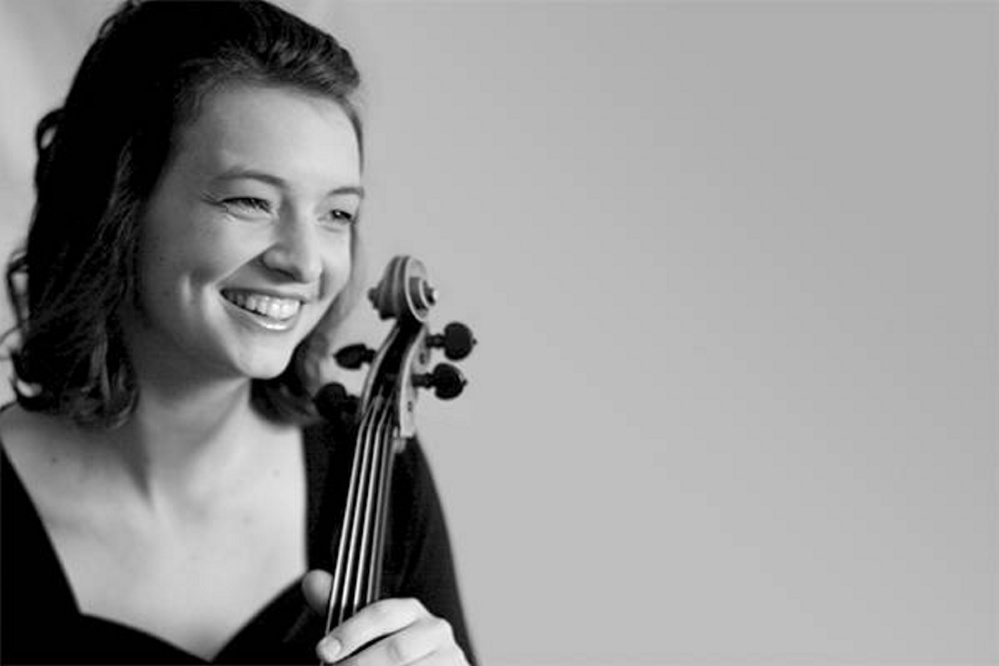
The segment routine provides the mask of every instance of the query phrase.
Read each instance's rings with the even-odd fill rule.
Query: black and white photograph
[[[6,281],[0,311],[0,664],[342,664],[346,666],[982,666],[999,663],[999,2],[889,0],[0,0],[0,254]]]

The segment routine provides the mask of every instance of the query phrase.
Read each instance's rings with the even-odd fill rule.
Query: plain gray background
[[[482,341],[464,368],[472,383],[456,403],[420,402],[420,428],[446,504],[472,628],[483,662],[491,665],[706,663],[996,663],[999,659],[999,516],[997,279],[999,8],[993,3],[350,2],[316,0],[281,3],[331,30],[351,48],[365,75],[369,196],[363,221],[372,280],[393,253],[411,253],[426,261],[443,296],[435,322],[463,319]],[[23,234],[31,203],[32,129],[41,113],[59,102],[109,0],[0,0],[0,185],[5,214],[1,249],[5,255]],[[344,330],[344,340],[378,342],[385,328],[365,309]]]

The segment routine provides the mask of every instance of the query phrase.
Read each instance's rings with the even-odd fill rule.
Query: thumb
[[[303,593],[308,603],[317,613],[324,614],[327,612],[327,607],[328,599],[332,582],[332,576],[327,572],[319,569],[307,572],[303,578],[301,584]]]

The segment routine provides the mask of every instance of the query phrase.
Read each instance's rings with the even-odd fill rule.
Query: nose
[[[279,273],[297,282],[310,283],[318,281],[322,273],[322,262],[314,224],[303,216],[289,214],[281,219],[276,228],[276,233],[272,243],[262,255],[262,260],[265,266],[272,271]]]

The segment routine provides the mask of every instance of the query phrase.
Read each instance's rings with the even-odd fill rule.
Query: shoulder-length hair
[[[42,117],[34,136],[39,158],[34,175],[36,201],[25,246],[13,255],[7,269],[7,289],[15,311],[18,342],[12,354],[15,398],[27,410],[66,415],[85,426],[114,427],[127,421],[138,401],[137,387],[117,319],[120,306],[135,295],[139,217],[176,143],[179,129],[198,115],[201,100],[216,87],[233,81],[287,86],[335,100],[347,113],[362,145],[362,124],[352,98],[361,80],[350,55],[331,35],[262,0],[189,1],[179,0],[129,0],[105,21],[82,62],[63,106]],[[316,415],[301,367],[308,340],[301,343],[286,371],[272,380],[253,380],[252,402],[266,417],[283,422],[305,422]],[[333,323],[344,317],[356,298],[359,277],[355,267],[347,286],[334,303]],[[358,238],[354,231],[351,252],[356,258]]]

